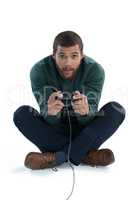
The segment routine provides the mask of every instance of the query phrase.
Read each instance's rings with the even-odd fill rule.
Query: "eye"
[[[72,58],[77,58],[79,56],[77,55],[72,55]]]
[[[62,54],[58,56],[62,59],[64,58],[64,55]]]

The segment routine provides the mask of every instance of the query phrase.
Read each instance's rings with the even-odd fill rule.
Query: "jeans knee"
[[[15,111],[13,115],[13,119],[14,123],[17,121],[19,121],[17,120],[22,118],[20,117],[24,117],[25,113],[29,112],[31,107],[27,105],[22,105],[24,106],[21,106]]]
[[[119,117],[121,121],[122,122],[125,118],[126,113],[125,109],[122,105],[115,101],[112,101],[106,104],[110,109],[112,112],[111,113],[113,117],[118,116],[119,116]]]

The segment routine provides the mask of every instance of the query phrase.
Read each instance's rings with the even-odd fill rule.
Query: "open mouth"
[[[65,75],[66,74],[72,73],[72,70],[68,71],[64,71]]]
[[[67,69],[63,70],[65,72],[72,72],[74,70],[70,69],[69,70]]]

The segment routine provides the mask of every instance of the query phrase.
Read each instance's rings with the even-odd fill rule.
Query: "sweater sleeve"
[[[42,66],[36,65],[33,66],[30,72],[30,78],[32,91],[38,104],[40,109],[40,113],[46,121],[47,122],[51,125],[54,125],[59,123],[60,122],[60,118],[61,114],[60,112],[56,115],[48,115],[48,108],[47,103],[49,95],[50,97],[50,91],[48,96],[48,94],[45,89],[46,89],[47,85],[46,80],[44,76],[44,73],[41,67]]]
[[[92,67],[90,73],[89,71],[90,75],[86,79],[83,86],[82,85],[82,90],[83,94],[87,96],[88,103],[89,107],[89,113],[86,115],[81,115],[78,113],[76,113],[76,114],[79,124],[85,125],[91,120],[94,118],[98,110],[98,106],[101,96],[101,94],[105,78],[105,74],[104,70],[99,64],[95,63]]]

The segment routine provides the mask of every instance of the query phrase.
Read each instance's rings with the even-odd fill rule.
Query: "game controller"
[[[63,103],[65,108],[70,108],[72,105],[72,103],[80,99],[73,99],[73,96],[77,93],[74,92],[71,94],[67,92],[62,92],[62,95],[64,96],[60,97],[56,96],[55,99],[61,100]]]

